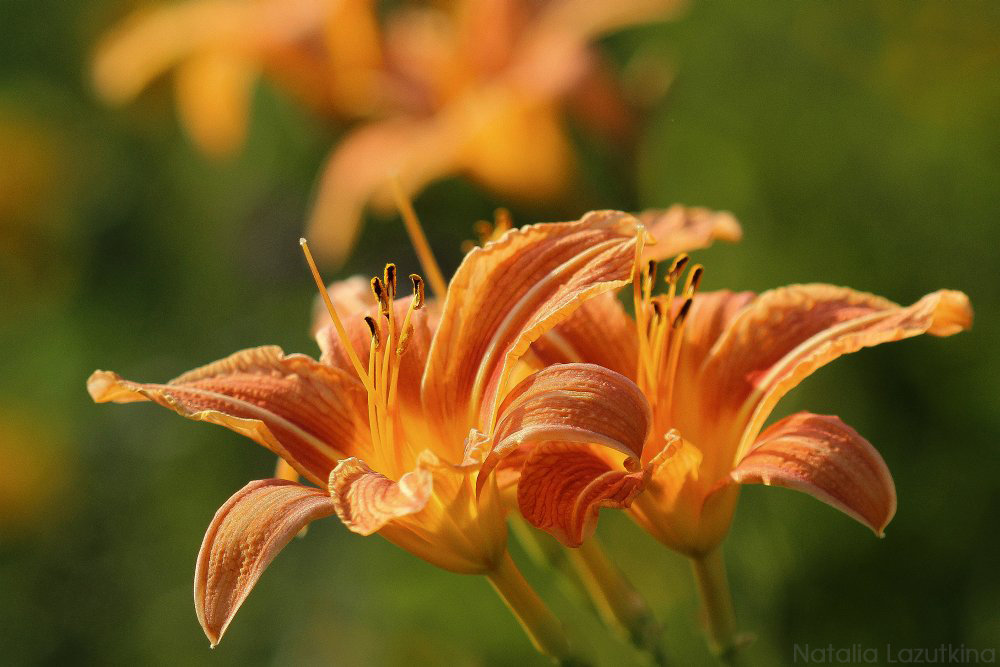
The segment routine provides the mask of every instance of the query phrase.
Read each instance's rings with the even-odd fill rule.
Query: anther
[[[384,315],[389,312],[389,301],[387,291],[382,280],[376,276],[371,279],[371,288],[374,295],[379,304],[380,312]]]
[[[384,284],[388,292],[390,300],[395,297],[397,290],[397,284],[396,265],[393,263],[387,263],[384,270],[384,279],[383,277]]]
[[[647,268],[647,272],[649,279],[651,285],[655,283],[657,271],[657,262],[654,260],[649,260]]]
[[[704,270],[703,266],[699,264],[694,267],[689,275],[687,283],[685,287],[685,292],[687,296],[692,296],[699,286]]]
[[[375,344],[375,349],[380,349],[381,345],[381,335],[377,323],[373,317],[365,315],[364,320],[371,332],[371,337]]]
[[[685,254],[681,254],[674,259],[669,269],[666,277],[666,281],[671,284],[675,283],[689,261],[689,257]]]
[[[423,308],[425,301],[425,288],[423,279],[417,274],[410,274],[409,277],[413,286],[413,306],[414,310]]]
[[[673,322],[673,328],[676,329],[682,325],[690,310],[693,302],[692,298],[688,297],[684,302]]]
[[[664,314],[663,309],[661,302],[657,299],[652,301],[652,305],[655,317],[659,320],[662,320]]]

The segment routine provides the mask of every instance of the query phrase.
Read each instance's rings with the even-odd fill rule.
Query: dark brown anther
[[[365,316],[364,320],[370,330],[372,339],[375,343],[376,350],[381,347],[381,335],[376,320],[370,316]]]
[[[676,257],[672,263],[666,277],[666,281],[670,284],[674,284],[686,266],[689,260],[688,254],[681,254]]]
[[[393,263],[387,263],[384,269],[384,283],[390,298],[394,298],[397,292],[397,276],[396,265]]]
[[[655,283],[657,271],[657,262],[654,260],[649,260],[647,267],[647,272],[649,281],[651,285]]]
[[[687,298],[684,302],[673,322],[673,328],[676,329],[680,327],[684,322],[691,308],[693,301],[691,298]]]
[[[704,270],[703,266],[699,264],[694,267],[689,277],[688,291],[691,296],[698,288],[703,275]]]
[[[389,302],[388,295],[383,282],[380,278],[374,276],[371,280],[371,289],[379,305],[380,314],[387,315],[389,312]]]
[[[662,303],[657,299],[652,301],[652,305],[655,316],[657,320],[662,320],[664,313]]]
[[[424,306],[425,300],[425,289],[423,279],[417,274],[410,274],[409,277],[413,286],[413,308],[416,310],[420,309]]]

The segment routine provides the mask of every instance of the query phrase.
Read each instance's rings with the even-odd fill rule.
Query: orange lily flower
[[[332,151],[322,174],[308,233],[321,254],[340,260],[353,244],[364,207],[370,202],[383,210],[391,210],[390,177],[398,174],[413,194],[437,178],[462,174],[505,196],[528,200],[548,200],[566,192],[574,160],[563,122],[564,110],[617,140],[629,136],[632,119],[618,85],[591,44],[607,32],[677,14],[685,0],[633,0],[611,3],[600,0],[468,0],[440,5],[407,4],[380,14],[372,0],[191,0],[133,15],[104,39],[95,58],[94,73],[98,91],[113,104],[129,101],[158,76],[174,67],[178,105],[183,123],[200,148],[210,155],[229,155],[244,142],[251,89],[261,73],[269,74],[322,112],[348,120],[361,120]]]
[[[322,350],[321,361],[268,346],[246,350],[162,384],[134,383],[106,370],[93,373],[87,386],[95,402],[153,401],[189,418],[223,425],[272,450],[295,474],[250,483],[219,509],[204,538],[196,569],[195,598],[199,621],[214,646],[266,566],[296,533],[312,521],[335,513],[350,530],[365,535],[376,533],[434,565],[459,573],[485,574],[510,605],[541,651],[562,659],[568,655],[559,625],[523,580],[506,551],[504,511],[494,479],[479,475],[485,455],[498,443],[559,440],[595,443],[637,455],[651,422],[648,404],[637,386],[618,373],[590,364],[556,364],[518,382],[512,374],[531,343],[592,296],[622,286],[630,280],[637,239],[645,233],[634,217],[619,212],[595,212],[576,222],[526,226],[468,254],[448,286],[441,309],[425,307],[423,279],[413,274],[414,297],[396,300],[396,268],[389,264],[383,277],[370,281],[377,305],[372,311],[360,300],[345,325],[324,288],[331,323],[316,334]],[[589,515],[639,486],[641,475],[619,469],[616,484],[589,494],[580,514]],[[287,478],[302,475],[313,487]],[[309,256],[317,284],[323,286]]]
[[[693,559],[708,613],[713,643],[721,650],[733,649],[734,629],[720,546],[729,529],[742,484],[763,484],[801,490],[853,517],[880,536],[897,509],[894,484],[882,457],[868,441],[837,417],[800,412],[763,428],[777,401],[817,369],[841,355],[875,345],[919,335],[949,336],[971,327],[972,311],[966,294],[949,290],[934,291],[906,308],[877,296],[828,284],[792,285],[760,294],[723,291],[695,295],[703,267],[694,266],[681,283],[687,257],[681,255],[667,270],[668,293],[653,297],[654,263],[637,273],[634,285],[635,321],[611,292],[586,302],[574,315],[532,346],[538,364],[595,362],[636,380],[653,407],[653,427],[638,459],[650,473],[644,490],[627,509],[636,523],[665,545]],[[539,460],[551,459],[553,465],[566,465],[554,455],[561,445],[548,444],[526,449],[507,465],[524,465],[518,487],[519,504],[525,518],[571,545],[578,545],[585,536],[560,529],[558,510],[535,499],[545,480],[539,476]],[[607,451],[594,450],[609,466],[622,459]],[[589,483],[585,469],[574,484]]]

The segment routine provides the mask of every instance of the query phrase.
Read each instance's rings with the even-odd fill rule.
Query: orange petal
[[[339,517],[352,531],[365,535],[377,532],[389,541],[436,566],[458,573],[486,573],[497,563],[506,546],[506,528],[503,509],[496,486],[492,485],[477,499],[472,482],[480,465],[475,461],[454,465],[442,461],[431,451],[425,450],[418,456],[415,468],[395,482],[369,467],[365,462],[353,458],[344,460],[330,475],[329,488]]]
[[[594,530],[600,509],[604,507],[625,508],[642,489],[644,474],[614,468],[605,458],[575,443],[549,442],[535,448],[523,465],[517,491],[518,505],[524,518],[537,527],[550,533],[568,547],[578,547]]]
[[[377,205],[386,210],[390,201],[388,187],[393,177],[398,176],[411,193],[420,190],[429,182],[455,169],[460,144],[459,130],[449,118],[442,117],[424,121],[399,118],[366,124],[346,136],[331,154],[323,170],[306,234],[318,255],[334,261],[342,261],[354,243],[365,207],[373,197]]]
[[[310,522],[333,514],[335,508],[326,492],[280,479],[252,481],[227,501],[216,513],[206,533],[197,560],[194,587],[195,606],[199,621],[213,647],[217,645],[232,619],[265,569],[286,544]]]
[[[349,278],[331,283],[327,287],[327,291],[342,322],[346,325],[362,320],[371,310],[377,306],[377,302],[372,291],[370,279],[360,275],[354,275]],[[313,303],[310,334],[315,337],[322,348],[326,337],[318,337],[319,332],[332,324],[323,299],[318,293]],[[343,368],[350,370],[354,366],[348,365]]]
[[[532,344],[531,349],[543,365],[577,362],[596,363],[633,379],[636,373],[638,352],[635,322],[626,312],[615,294],[608,291],[585,302],[564,322],[551,329]]]
[[[232,154],[242,146],[246,134],[249,112],[250,98],[257,75],[257,67],[244,57],[218,50],[214,50],[190,59],[178,66],[175,78],[178,108],[186,130],[199,149],[207,155],[214,157],[224,157]]]
[[[285,460],[310,481],[323,484],[338,459],[348,453],[368,451],[367,395],[359,382],[338,369],[323,365],[303,355],[284,355],[280,348],[271,346],[244,350],[222,360],[189,372],[165,384],[142,384],[129,381],[110,371],[95,371],[88,381],[88,390],[95,401],[120,403],[151,400],[188,418],[222,425],[263,445]]]
[[[768,428],[731,473],[731,479],[742,484],[754,483],[786,487],[805,492],[838,509],[872,529],[879,537],[896,512],[896,497],[894,484],[884,460],[869,442],[835,416],[825,416],[802,412],[785,418]]]
[[[372,535],[394,519],[418,512],[424,508],[430,498],[433,488],[432,476],[428,471],[420,469],[407,473],[396,482],[373,470],[364,461],[352,457],[341,461],[331,473],[329,481],[329,489],[338,515],[343,523],[351,530],[362,535]]]
[[[839,287],[813,284],[785,287],[763,294],[736,317],[716,343],[705,362],[699,379],[700,399],[708,421],[729,426],[719,437],[736,445],[715,462],[720,477],[749,446],[779,399],[816,369],[842,355],[885,342],[894,341],[925,333],[941,336],[951,335],[971,326],[972,312],[966,295],[960,292],[943,290],[928,295],[909,307],[901,307],[880,297]]]
[[[404,353],[400,360],[398,384],[398,398],[401,405],[415,412],[421,412],[420,383],[427,361],[431,339],[439,317],[439,304],[435,301],[428,301],[422,309],[413,311],[410,320],[410,333]],[[349,309],[340,307],[341,301],[334,301],[356,353],[363,365],[367,366],[370,350],[371,333],[363,318],[366,314],[373,316],[384,326],[385,319],[380,317],[375,306],[345,316],[343,311]],[[315,335],[321,351],[320,361],[353,375],[355,372],[339,336],[331,322]],[[410,297],[397,299],[394,303],[396,327],[401,327],[410,303]],[[372,295],[370,284],[366,281],[367,294]]]
[[[507,232],[501,239],[469,252],[450,283],[439,329],[433,339],[422,391],[426,411],[439,425],[451,426],[443,437],[462,438],[469,427],[490,425],[512,368],[534,340],[570,315],[585,299],[625,285],[631,277],[637,230],[634,218],[622,212],[591,212],[578,222],[534,225]]]
[[[736,218],[730,212],[721,212],[699,207],[687,207],[677,204],[665,210],[647,210],[637,216],[657,242],[646,247],[644,254],[645,259],[663,260],[682,253],[710,246],[716,240],[738,242],[742,237],[742,229]]]
[[[512,390],[503,403],[489,453],[483,462],[477,483],[479,489],[501,460],[523,446],[553,441],[557,442],[601,445],[638,460],[650,428],[652,416],[649,404],[639,388],[625,376],[600,366],[589,364],[559,364],[544,369],[524,380]]]

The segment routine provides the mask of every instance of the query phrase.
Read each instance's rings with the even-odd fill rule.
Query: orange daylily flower
[[[654,263],[636,273],[634,297],[638,321],[629,316],[611,292],[586,302],[574,315],[532,346],[538,364],[595,362],[636,380],[653,407],[653,426],[639,458],[650,472],[644,492],[636,496],[628,511],[635,521],[663,544],[694,559],[704,593],[719,604],[706,601],[710,615],[729,604],[717,548],[728,532],[742,484],[764,484],[801,490],[839,509],[880,535],[896,511],[896,494],[890,473],[875,447],[837,417],[800,412],[763,428],[777,401],[817,369],[840,356],[867,347],[920,335],[949,336],[971,327],[972,311],[966,294],[948,289],[934,292],[905,308],[878,296],[831,285],[793,285],[758,294],[723,291],[695,295],[703,268],[695,265],[681,283],[687,257],[681,255],[667,270],[668,293],[653,297]],[[524,517],[541,527],[551,529],[550,509],[530,501],[539,482],[523,471],[517,492]],[[726,649],[733,629],[724,608],[716,622],[716,643]],[[536,458],[550,457],[551,444],[521,454],[526,467]],[[611,465],[617,460],[608,451],[594,451]],[[553,533],[571,544],[579,543],[562,533]],[[585,470],[575,484],[587,484]]]
[[[161,384],[134,383],[106,370],[93,373],[87,387],[97,402],[154,401],[189,418],[223,425],[264,445],[313,486],[295,482],[286,468],[277,478],[251,482],[219,509],[204,538],[196,569],[195,598],[199,620],[214,646],[264,569],[291,538],[310,522],[335,513],[350,530],[365,535],[376,533],[434,565],[459,573],[485,574],[513,608],[542,651],[562,658],[567,654],[557,623],[523,581],[506,551],[504,511],[495,482],[479,474],[485,456],[499,443],[559,440],[601,444],[637,456],[651,422],[648,404],[636,385],[618,373],[590,364],[556,364],[518,382],[512,375],[531,343],[592,296],[628,283],[642,227],[633,216],[616,212],[595,212],[576,222],[526,226],[468,254],[449,284],[441,308],[425,308],[423,281],[413,274],[414,297],[396,300],[396,267],[388,265],[384,276],[370,282],[377,303],[373,310],[363,299],[328,306],[332,322],[316,334],[322,351],[320,362],[270,346],[245,350]],[[590,493],[577,513],[584,522],[602,505],[615,503],[640,485],[642,476],[621,468],[617,486]]]
[[[222,155],[233,152],[244,140],[251,88],[261,72],[269,74],[322,112],[350,121],[361,120],[331,153],[321,177],[308,232],[321,253],[340,260],[354,241],[364,207],[371,203],[386,211],[392,206],[389,178],[398,175],[413,195],[435,179],[462,174],[505,196],[529,200],[550,199],[566,192],[574,159],[563,121],[565,110],[574,113],[581,121],[619,140],[629,135],[632,119],[618,85],[592,44],[598,37],[628,26],[673,16],[686,4],[683,0],[629,0],[609,3],[602,0],[465,0],[441,5],[408,4],[380,13],[370,0],[191,0],[135,14],[108,35],[98,50],[94,66],[97,89],[109,102],[127,102],[159,75],[174,67],[180,115],[189,133],[207,154]]]

